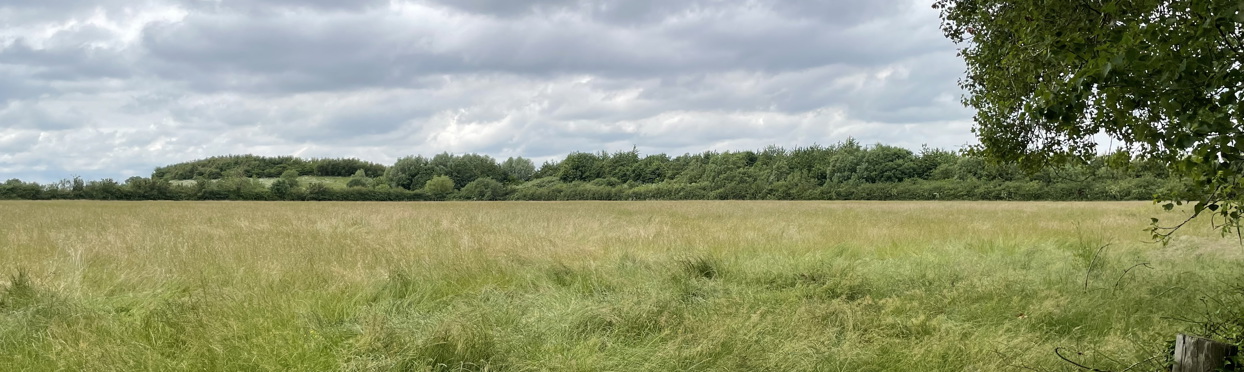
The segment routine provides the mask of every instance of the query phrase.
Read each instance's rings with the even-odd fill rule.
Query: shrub
[[[465,186],[459,193],[459,197],[466,200],[500,200],[505,198],[508,193],[507,187],[498,181],[491,178],[485,177],[473,181]]]
[[[454,190],[454,182],[450,177],[441,175],[443,176],[436,176],[426,182],[424,186],[424,190],[433,197],[442,200],[448,197]]]

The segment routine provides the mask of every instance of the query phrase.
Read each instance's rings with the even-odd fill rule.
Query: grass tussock
[[[0,236],[0,370],[322,370],[377,371],[682,370],[690,371],[821,370],[970,371],[1075,369],[1052,354],[1055,346],[1070,350],[1079,363],[1116,371],[1149,359],[1132,370],[1160,370],[1167,342],[1178,332],[1229,335],[1239,324],[1188,322],[1238,312],[1243,292],[1238,275],[1244,248],[1203,226],[1190,226],[1168,248],[1146,243],[1142,230],[1149,217],[1168,213],[1145,203],[861,203],[839,202],[447,203],[182,203],[2,202]]]

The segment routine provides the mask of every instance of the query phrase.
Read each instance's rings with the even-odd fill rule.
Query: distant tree
[[[101,180],[88,182],[84,187],[84,193],[88,199],[99,200],[120,200],[125,198],[120,186],[116,181],[110,178],[106,178]]]
[[[382,176],[373,178],[370,182],[371,187],[375,189],[382,190],[388,190],[392,188],[391,183],[386,176]]]
[[[521,157],[510,157],[500,164],[502,169],[512,180],[519,182],[525,182],[530,180],[536,171],[535,165],[531,160]]]
[[[79,176],[74,176],[71,182],[71,197],[76,199],[77,198],[84,198],[85,181]]]
[[[278,179],[274,181],[268,188],[271,194],[278,199],[287,200],[296,199],[297,192],[300,186],[299,178],[299,171],[290,169],[283,172]]]
[[[437,155],[430,161],[430,165],[436,170],[436,174],[449,176],[455,183],[455,188],[461,188],[473,181],[480,178],[506,179],[508,175],[494,159],[486,155],[466,154],[459,156],[446,153]]]
[[[332,189],[327,185],[321,182],[312,182],[306,185],[306,195],[309,200],[323,201],[334,200]]]
[[[958,161],[959,156],[952,152],[941,149],[931,148],[923,145],[918,160],[916,161],[917,177],[924,179],[934,179],[934,173],[938,168],[952,164]]]
[[[423,185],[435,175],[435,170],[432,168],[428,159],[421,156],[409,156],[398,159],[386,172],[385,176],[389,181],[392,186],[410,190],[416,189]]]
[[[639,167],[640,159],[637,149],[632,149],[631,151],[619,152],[613,154],[603,159],[601,172],[601,176],[617,179],[623,182],[634,181],[639,182],[642,178],[642,168]]]
[[[835,182],[845,182],[855,180],[860,180],[858,172],[864,161],[865,148],[853,139],[849,139],[829,149],[825,167],[827,180]]]
[[[358,169],[351,177],[347,184],[347,188],[370,187],[371,180],[366,176],[366,172],[362,169]]]
[[[435,176],[426,182],[424,186],[424,190],[433,197],[439,199],[443,199],[449,196],[454,190],[454,180],[447,176]]]
[[[386,167],[380,164],[373,163],[353,158],[327,158],[323,159],[315,159],[311,161],[314,175],[324,177],[348,177],[361,170],[367,175],[381,175],[386,171]]]
[[[908,179],[921,178],[921,173],[916,158],[911,151],[903,148],[878,144],[866,150],[862,154],[855,176],[868,183],[898,182]]]
[[[290,183],[290,186],[295,188],[299,186],[299,182],[298,180],[299,176],[299,172],[295,170],[287,170],[280,174],[280,179]]]
[[[279,199],[286,200],[292,199],[292,196],[297,186],[296,182],[291,182],[285,178],[281,178],[276,180],[269,186],[269,190],[273,196]]]
[[[458,195],[459,198],[469,200],[482,200],[487,201],[504,199],[508,194],[506,186],[498,181],[485,177],[473,181],[462,188]]]
[[[156,168],[152,175],[153,179],[176,180],[187,180],[202,177],[209,179],[220,179],[232,171],[241,171],[240,177],[262,177],[267,178],[276,177],[286,170],[295,170],[309,175],[308,163],[301,159],[293,157],[267,157],[251,155],[229,155],[227,156],[219,156]]]
[[[0,199],[16,199],[31,200],[42,199],[42,187],[38,184],[34,182],[27,183],[15,178],[6,181],[0,188]]]
[[[123,199],[140,200],[167,200],[172,198],[172,186],[167,180],[146,178],[135,176],[127,179],[124,185]]]
[[[568,155],[559,165],[559,172],[556,176],[564,182],[587,181],[599,178],[603,178],[604,161],[608,155],[576,152]]]
[[[558,177],[560,170],[560,163],[550,160],[541,164],[541,165],[531,177],[532,180],[550,177]]]
[[[654,183],[664,181],[667,176],[667,172],[666,165],[670,162],[670,158],[665,153],[645,156],[639,163],[635,165],[634,181],[641,183]]]
[[[818,184],[822,184],[829,179],[828,170],[827,166],[833,154],[833,150],[818,145],[814,145],[809,147],[799,147],[794,149],[789,152],[789,160],[788,164],[792,172],[803,172]]]

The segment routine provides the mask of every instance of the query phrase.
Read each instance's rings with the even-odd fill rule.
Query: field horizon
[[[1203,219],[1188,225],[1167,246],[1146,242],[1150,216],[1173,222],[1189,211],[1165,211],[1149,202],[737,201],[544,202],[188,202],[0,201],[0,306],[0,370],[582,370],[971,370],[1076,370],[1053,353],[1055,348],[1074,351],[1075,361],[1102,369],[1157,370],[1176,332],[1197,332],[1197,325],[1181,319],[1236,309],[1240,264],[1244,249],[1234,237],[1223,238]]]

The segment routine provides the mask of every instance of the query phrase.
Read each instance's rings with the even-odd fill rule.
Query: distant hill
[[[369,178],[383,175],[387,167],[381,164],[369,162],[353,158],[339,158],[305,159],[290,156],[270,157],[251,155],[227,155],[174,164],[156,168],[151,177],[155,179],[171,180],[190,180],[198,178],[219,179],[232,175],[243,177],[275,178],[290,170],[296,171],[300,176],[333,177],[350,177],[360,170],[364,171]]]

